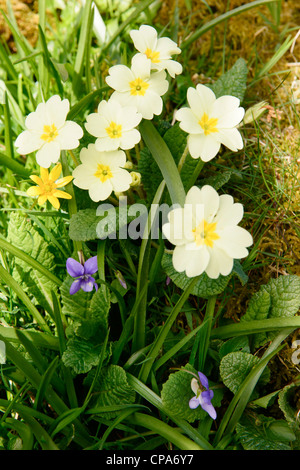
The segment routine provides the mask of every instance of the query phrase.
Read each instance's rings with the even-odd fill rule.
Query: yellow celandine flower
[[[31,180],[35,182],[38,186],[32,186],[27,190],[27,194],[32,197],[38,196],[38,204],[42,205],[48,200],[55,209],[60,209],[60,203],[58,198],[69,199],[73,197],[68,193],[57,188],[61,188],[71,182],[74,176],[68,176],[58,179],[62,170],[62,166],[59,162],[50,172],[45,168],[40,167],[40,176],[34,175],[30,176]]]

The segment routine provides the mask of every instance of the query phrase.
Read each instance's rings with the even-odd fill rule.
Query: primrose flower
[[[152,27],[148,25],[143,25],[137,30],[131,30],[130,35],[135,47],[140,53],[145,55],[149,59],[151,60],[151,68],[160,71],[166,69],[172,78],[173,78],[177,75],[182,73],[182,65],[178,62],[171,59],[172,55],[181,53],[181,50],[174,41],[167,37],[157,38],[157,31]]]
[[[91,275],[96,273],[98,269],[97,256],[94,256],[86,261],[83,265],[71,257],[67,259],[66,266],[68,274],[72,277],[76,279],[72,284],[69,292],[71,296],[81,289],[86,292],[91,292],[95,286],[97,292],[98,286],[95,280]]]
[[[204,272],[211,278],[216,279],[220,274],[226,276],[232,271],[234,259],[239,259],[248,256],[247,247],[253,243],[252,237],[248,231],[237,225],[243,217],[243,206],[239,203],[234,203],[232,196],[228,195],[219,196],[216,190],[209,185],[205,185],[200,189],[195,186],[190,189],[186,196],[184,207],[171,210],[168,215],[168,223],[164,224],[162,228],[164,236],[175,246],[172,258],[173,265],[176,271],[181,272],[185,271],[188,277],[194,277],[200,275]]]
[[[74,181],[74,185],[82,189],[89,190],[89,195],[92,200],[96,202],[106,200],[112,192],[122,192],[128,190],[132,181],[132,178],[129,172],[123,168],[126,162],[126,156],[125,152],[121,150],[117,150],[109,152],[99,152],[96,148],[95,144],[89,144],[87,148],[83,148],[80,153],[81,164],[76,167],[73,171]]]
[[[58,95],[54,95],[46,102],[39,104],[34,112],[30,113],[26,118],[25,123],[26,130],[21,133],[17,138],[15,144],[19,153],[23,155],[36,151],[36,159],[38,164],[45,168],[49,168],[51,163],[55,163],[59,160],[61,150],[69,150],[78,147],[79,141],[83,136],[83,132],[80,126],[76,123],[72,121],[66,121],[66,117],[69,111],[69,101],[66,99],[62,100]]]
[[[234,151],[242,149],[243,145],[242,137],[236,127],[244,117],[244,109],[240,106],[240,100],[234,96],[225,95],[217,98],[212,90],[204,85],[198,84],[196,89],[189,87],[187,93],[187,100],[190,107],[185,107],[178,110],[175,115],[175,119],[180,121],[180,128],[189,134],[187,140],[188,148],[192,158],[200,158],[205,162],[209,161],[216,156],[219,151],[222,144]]]
[[[165,94],[168,88],[168,82],[166,79],[166,74],[164,70],[155,73],[151,73],[151,60],[144,55],[137,54],[132,59],[131,68],[124,65],[116,65],[110,68],[108,77],[106,79],[107,84],[115,90],[111,98],[116,100],[123,106],[135,106],[138,113],[140,113],[144,119],[152,119],[154,114],[157,115],[161,114],[163,105],[161,96]]]
[[[209,385],[207,377],[202,373],[198,371],[199,381],[193,377],[191,384],[191,388],[195,395],[194,397],[190,399],[189,404],[189,408],[194,409],[200,405],[204,411],[208,413],[211,418],[215,420],[217,416],[216,411],[214,407],[211,403],[211,401],[214,395],[213,391],[209,389]]]
[[[99,104],[97,113],[93,113],[87,116],[87,122],[85,126],[88,132],[98,138],[95,142],[96,148],[99,151],[108,151],[117,150],[119,147],[124,150],[133,148],[140,140],[141,138],[140,132],[135,128],[140,122],[142,118],[141,114],[137,112],[136,108],[132,106],[122,106],[117,100],[111,100],[107,101],[103,100]]]
[[[60,208],[60,203],[58,198],[71,199],[72,197],[68,192],[62,191],[58,189],[66,185],[71,182],[74,176],[67,176],[60,179],[56,179],[60,176],[62,169],[62,165],[59,163],[53,168],[49,174],[48,170],[42,167],[40,169],[40,177],[36,175],[31,175],[30,177],[38,186],[32,186],[27,190],[27,194],[32,197],[38,196],[38,204],[42,205],[48,200],[56,210]]]

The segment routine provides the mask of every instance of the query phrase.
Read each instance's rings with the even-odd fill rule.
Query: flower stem
[[[211,331],[216,300],[217,296],[212,296],[207,300],[206,310],[204,320],[206,323],[203,330],[200,330],[199,349],[199,353],[198,370],[202,371],[204,370],[205,362],[209,345]]]
[[[178,164],[177,169],[178,167],[178,172],[180,173],[185,161],[188,154],[188,146],[187,144],[182,155]]]
[[[150,243],[149,237],[151,230],[151,210],[150,211],[140,249],[138,270],[137,277],[136,302],[144,288],[145,290],[141,300],[140,306],[136,313],[134,321],[134,327],[132,349],[132,353],[136,352],[137,350],[142,349],[145,345],[146,312],[147,302],[147,296],[149,272],[149,260],[151,244]],[[159,186],[152,202],[152,207],[158,206],[165,188],[165,182],[163,181]],[[154,215],[152,220],[154,222]]]
[[[106,240],[99,240],[97,244],[97,253],[98,271],[99,279],[105,282],[105,250]],[[103,283],[102,283],[100,288],[107,299],[107,286]]]
[[[205,163],[199,158],[198,162],[191,176],[186,189],[188,191],[195,183],[196,182]]]
[[[69,149],[69,153],[72,158],[73,161],[76,167],[77,165],[78,167],[79,163],[74,153],[70,150]]]

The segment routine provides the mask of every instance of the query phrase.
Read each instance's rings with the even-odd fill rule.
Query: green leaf
[[[152,156],[156,162],[165,181],[173,205],[174,203],[183,206],[185,199],[185,190],[177,167],[169,148],[163,138],[154,126],[152,122],[143,119],[139,127],[143,139]]]
[[[152,157],[150,152],[147,148],[143,148],[140,153],[140,158],[138,164],[138,170],[141,175],[143,187],[147,195],[147,201],[150,202],[152,201],[160,184],[163,179],[158,166],[154,159]]]
[[[100,204],[96,210],[92,209],[87,209],[79,210],[77,213],[73,214],[70,220],[69,233],[70,238],[75,241],[86,241],[99,239],[103,239],[114,236],[121,228],[125,226],[136,217],[128,215],[129,207],[123,207],[120,211],[120,207],[105,207],[106,203],[103,204]]]
[[[275,431],[278,424],[282,426],[282,422],[260,415],[258,419],[255,421],[249,419],[245,419],[240,423],[237,424],[236,429],[237,435],[245,451],[246,450],[262,450],[266,451],[275,450],[291,450],[291,447],[286,443],[282,437],[282,433],[280,437],[272,432],[272,426]],[[293,441],[294,434],[290,432],[284,436],[290,435],[289,436]],[[286,426],[284,431],[287,431]]]
[[[239,98],[242,103],[244,96],[246,90],[248,69],[245,61],[243,58],[239,58],[235,63],[232,68],[222,75],[211,87],[215,94],[217,98],[224,95],[230,95]]]
[[[299,390],[299,385],[293,384],[289,384],[282,389],[279,393],[278,402],[279,406],[285,417],[288,422],[295,425],[297,417],[298,410],[295,405],[296,403],[296,394]]]
[[[175,416],[186,420],[191,423],[197,420],[202,420],[208,415],[200,406],[197,408],[192,410],[189,406],[189,401],[194,395],[194,394],[191,388],[191,381],[193,377],[190,373],[180,370],[180,371],[170,374],[169,378],[163,385],[161,395],[162,403],[166,410]],[[215,389],[212,401],[213,406],[217,407],[221,405],[223,393],[221,389]],[[197,375],[197,371],[188,363],[183,369],[187,370]],[[209,382],[211,388],[212,383]]]
[[[24,167],[24,166],[14,159],[11,158],[4,154],[4,153],[0,152],[0,165],[10,169],[12,172],[24,178],[28,178],[31,172]]]
[[[66,367],[70,367],[74,372],[76,374],[83,374],[89,372],[92,368],[92,367],[97,365],[99,361],[102,345],[100,344],[94,344],[90,341],[74,336],[69,339],[67,343],[67,347],[62,356],[63,363]]]
[[[261,286],[260,290],[252,296],[245,314],[241,319],[241,322],[247,322],[255,320],[263,320],[269,318],[278,318],[294,316],[298,311],[300,306],[300,278],[295,275],[285,275],[276,279],[272,279],[265,285]],[[273,332],[271,333],[262,333],[255,335],[254,344],[254,348],[264,344],[275,335],[278,333]]]
[[[254,366],[259,362],[259,358],[248,353],[240,351],[237,351],[230,353],[223,357],[220,363],[220,374],[224,384],[227,387],[235,394],[239,389],[245,379],[251,371]],[[267,383],[269,379],[269,369],[266,368],[261,377],[259,382]]]
[[[93,392],[95,396],[95,400],[91,400],[93,408],[108,407],[116,405],[124,405],[133,404],[135,401],[135,393],[128,383],[125,370],[119,366],[115,365],[110,365],[102,370],[97,379],[94,386]],[[114,418],[118,415],[118,411],[108,411],[110,412],[96,413],[108,419]],[[94,370],[85,380],[85,384],[89,385],[93,379]]]
[[[217,191],[228,182],[233,174],[237,173],[232,170],[226,170],[223,172],[218,174],[201,180],[198,185],[200,186],[209,185],[211,186]]]
[[[208,298],[219,294],[224,291],[233,274],[237,275],[242,283],[244,285],[247,280],[247,277],[243,271],[241,266],[239,262],[235,259],[233,270],[231,274],[227,276],[220,275],[217,279],[212,279],[208,277],[206,273],[204,273],[200,276],[198,281],[193,289],[191,293],[196,296],[203,298]],[[180,273],[175,270],[173,266],[172,259],[172,255],[165,253],[162,259],[162,268],[178,288],[185,290],[189,284],[192,278],[187,277],[184,273]]]
[[[220,358],[221,358],[232,352],[239,351],[250,352],[249,341],[249,340],[248,336],[241,336],[237,337],[234,337],[223,343],[221,347],[220,346],[219,354]]]
[[[272,404],[273,404],[274,401],[279,392],[279,390],[276,391],[264,396],[252,401],[251,404],[252,405],[260,407],[265,408],[265,409]]]
[[[17,213],[12,213],[9,220],[7,236],[7,241],[29,255],[45,267],[48,271],[53,272],[56,266],[54,256],[51,252],[49,245],[29,221],[24,217]],[[52,305],[52,298],[51,291],[56,289],[56,284],[48,277],[39,271],[32,269],[32,266],[19,258],[14,258],[13,278],[23,287],[24,291],[29,293],[36,298],[36,303],[43,305],[48,312]]]
[[[86,241],[93,240],[97,239],[96,229],[97,225],[101,218],[96,216],[96,211],[93,209],[85,209],[83,210],[79,210],[77,213],[73,214],[70,220],[69,231],[69,237],[74,241]]]
[[[4,426],[8,428],[8,429],[12,429],[17,432],[20,436],[22,440],[22,450],[32,450],[34,443],[34,439],[32,429],[31,431],[30,426],[22,422],[17,419],[10,418],[6,418]]]

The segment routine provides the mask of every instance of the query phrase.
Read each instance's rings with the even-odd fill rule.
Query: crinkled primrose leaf
[[[237,275],[243,286],[246,283],[248,279],[246,274],[245,274],[239,261],[235,260],[232,272],[227,276],[220,275],[217,279],[212,279],[208,277],[206,273],[202,274],[191,293],[193,295],[206,299],[212,296],[217,295],[224,291],[230,280],[233,275]],[[190,278],[183,273],[180,273],[175,270],[173,266],[171,254],[165,253],[162,259],[162,268],[174,283],[175,285],[183,290],[190,284]]]
[[[110,365],[103,369],[96,380],[93,391],[94,393],[94,399],[91,399],[91,406],[96,414],[108,419],[112,419],[118,415],[118,411],[104,411],[107,407],[131,404],[135,403],[135,393],[128,383],[126,373],[122,367],[115,365]],[[91,372],[85,380],[85,385],[91,385],[94,375],[94,371]],[[97,407],[99,410],[97,413]]]
[[[241,322],[245,322],[255,320],[261,320],[269,318],[289,317],[293,316],[298,312],[300,305],[300,278],[295,275],[284,275],[286,276],[281,276],[276,279],[271,279],[267,284],[260,287],[259,291],[253,295],[249,303],[248,308],[245,314],[241,319]],[[254,343],[256,348],[264,344],[276,334],[276,332],[272,332],[268,333],[262,333],[255,335]]]
[[[246,62],[243,58],[239,58],[231,68],[220,77],[218,79],[211,87],[217,97],[225,95],[229,95],[237,97],[242,102],[246,91],[248,70]]]
[[[248,353],[240,351],[237,351],[230,353],[223,357],[220,364],[220,371],[221,377],[225,386],[229,388],[234,394],[236,393],[243,382],[254,366],[259,362],[259,358]],[[266,367],[260,379],[259,383],[264,384],[268,382],[270,377],[270,371]]]

